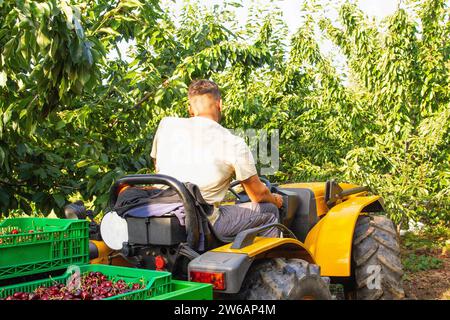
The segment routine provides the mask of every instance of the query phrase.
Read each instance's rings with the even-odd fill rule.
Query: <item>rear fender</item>
[[[231,249],[232,244],[228,244],[207,252],[192,260],[188,266],[189,273],[191,271],[212,272],[225,273],[226,289],[218,292],[230,294],[238,293],[241,287],[247,273],[253,262],[259,259],[263,259],[280,257],[289,258],[300,258],[310,262],[314,263],[313,257],[304,244],[295,239],[289,238],[274,238],[256,237],[253,243],[241,249]]]
[[[381,197],[377,196],[359,196],[351,197],[331,208],[328,212],[309,232],[305,240],[305,246],[311,253],[315,261],[321,268],[321,276],[346,277],[351,276],[351,254],[354,230],[358,216],[363,214],[372,208],[376,208],[382,212],[383,204]]]
[[[212,250],[212,252],[233,253],[241,253],[255,259],[266,258],[284,257],[289,258],[299,258],[307,261],[311,263],[315,263],[312,253],[309,250],[302,242],[292,238],[278,238],[256,237],[253,243],[240,249],[233,249],[231,243]]]

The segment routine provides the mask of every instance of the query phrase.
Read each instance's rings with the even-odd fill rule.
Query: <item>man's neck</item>
[[[194,117],[199,117],[206,118],[218,123],[218,122],[214,116],[209,114],[201,114],[203,115],[198,115]]]

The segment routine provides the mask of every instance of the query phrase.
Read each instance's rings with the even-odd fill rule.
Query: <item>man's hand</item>
[[[158,173],[158,169],[157,165],[156,158],[152,158],[155,170],[155,173]]]
[[[257,175],[254,175],[247,179],[241,182],[241,183],[250,199],[253,202],[259,203],[266,202],[272,203],[279,208],[282,206],[283,200],[281,196],[277,194],[272,194],[268,188],[262,183]]]
[[[283,198],[282,196],[278,194],[272,193],[272,195],[275,199],[275,205],[279,208],[281,208],[283,204]]]

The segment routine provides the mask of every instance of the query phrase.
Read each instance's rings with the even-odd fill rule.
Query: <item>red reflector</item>
[[[190,274],[190,281],[197,282],[205,283],[209,283],[213,285],[213,289],[218,290],[226,290],[225,275],[224,273],[215,272],[217,273],[209,272],[195,271],[191,271]]]
[[[165,257],[163,257],[159,255],[155,257],[155,262],[156,270],[163,270],[166,264],[166,262],[164,258]]]

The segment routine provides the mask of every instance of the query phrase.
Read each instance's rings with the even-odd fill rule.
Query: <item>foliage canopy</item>
[[[310,0],[303,9],[303,24],[289,40],[286,26],[279,11],[253,8],[247,26],[236,26],[232,7],[240,5],[230,2],[207,11],[196,2],[186,3],[179,22],[156,1],[123,0],[90,2],[73,0],[47,1],[0,0],[0,211],[6,216],[11,209],[49,213],[54,208],[57,213],[72,196],[92,200],[97,212],[105,206],[109,187],[116,178],[126,173],[152,172],[149,152],[153,135],[161,118],[167,115],[186,116],[186,88],[193,78],[212,78],[222,87],[224,99],[224,126],[231,128],[280,129],[280,170],[274,179],[279,181],[322,180],[332,178],[367,185],[383,196],[390,214],[397,222],[411,218],[431,223],[441,220],[449,221],[450,200],[449,135],[450,111],[450,12],[445,0],[410,1],[381,23],[372,22],[351,2],[341,3],[338,24],[325,17],[321,6]],[[332,41],[345,58],[347,68],[344,74],[338,71],[332,57],[322,54],[318,40],[319,35]],[[130,41],[129,60],[122,57],[118,46],[121,41]],[[118,59],[107,58],[112,51],[117,53]]]

